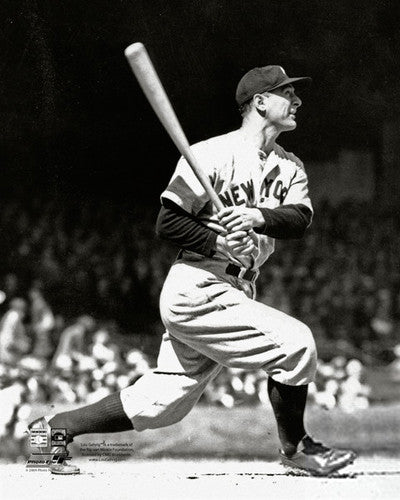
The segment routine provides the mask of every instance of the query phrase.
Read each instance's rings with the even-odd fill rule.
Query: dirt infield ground
[[[276,462],[248,461],[179,460],[171,459],[148,461],[135,461],[112,463],[92,463],[80,458],[81,475],[75,476],[54,476],[47,472],[28,472],[23,464],[0,465],[0,493],[3,500],[48,499],[98,500],[165,499],[205,500],[218,499],[291,499],[295,498],[318,499],[397,499],[400,488],[400,464],[398,459],[373,457],[360,459],[341,474],[333,478],[297,477],[287,475],[282,467]]]
[[[316,408],[310,408],[307,413],[307,421],[315,437],[330,445],[354,449],[361,458],[334,478],[296,477],[290,476],[277,461],[278,438],[272,412],[266,408],[240,407],[227,410],[219,408],[197,407],[181,422],[172,426],[142,433],[128,432],[118,434],[88,435],[77,438],[71,446],[72,462],[80,465],[82,473],[78,476],[55,476],[47,472],[28,472],[25,466],[30,447],[15,452],[19,463],[11,463],[10,456],[3,456],[0,466],[0,499],[5,500],[65,500],[123,500],[168,499],[181,500],[244,499],[324,499],[399,499],[400,485],[400,405],[374,407],[349,414],[335,409],[329,412]],[[0,454],[6,449],[2,446]]]

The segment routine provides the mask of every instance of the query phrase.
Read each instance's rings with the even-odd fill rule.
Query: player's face
[[[267,96],[266,103],[266,115],[269,121],[280,131],[287,131],[295,129],[297,125],[296,120],[296,115],[297,109],[301,106],[302,102],[300,98],[295,93],[295,88],[291,85],[287,85],[264,94]]]

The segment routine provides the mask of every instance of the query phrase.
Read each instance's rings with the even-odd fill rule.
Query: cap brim
[[[259,94],[266,92],[272,91],[281,87],[287,85],[294,83],[296,84],[296,90],[297,92],[301,91],[311,83],[312,81],[311,77],[292,77],[294,78],[287,77],[282,81],[274,86],[261,88],[258,91],[251,95],[240,96],[239,95],[240,99],[238,99],[238,95],[236,93],[236,101],[238,104],[240,106],[249,101],[256,93]]]
[[[297,83],[296,87],[303,89],[309,85],[310,85],[312,81],[312,77],[294,77],[292,78],[286,78],[284,81],[273,87],[268,89],[268,91],[271,91],[286,85],[292,84],[297,82]]]

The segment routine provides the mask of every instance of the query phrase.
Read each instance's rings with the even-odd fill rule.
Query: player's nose
[[[295,94],[293,95],[292,104],[297,108],[301,106],[302,104],[302,100]]]

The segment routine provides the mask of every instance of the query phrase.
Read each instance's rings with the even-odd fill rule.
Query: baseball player
[[[138,431],[170,425],[182,419],[198,401],[207,384],[224,367],[265,370],[269,377],[269,396],[276,419],[281,446],[281,460],[285,465],[317,475],[327,475],[353,462],[355,455],[352,451],[329,448],[313,440],[306,431],[303,420],[308,385],[314,378],[317,357],[312,333],[306,325],[282,312],[255,301],[255,283],[261,266],[273,252],[276,238],[300,238],[311,222],[313,210],[308,191],[306,174],[301,160],[275,143],[281,132],[296,129],[296,113],[302,104],[293,87],[309,82],[307,77],[289,78],[281,66],[267,66],[248,71],[239,82],[236,93],[236,100],[243,119],[241,128],[194,145],[193,151],[225,207],[217,213],[204,189],[184,159],[180,159],[169,184],[161,196],[162,206],[157,223],[157,230],[160,236],[179,245],[180,251],[167,276],[160,298],[160,313],[167,332],[163,336],[156,368],[139,379],[135,384],[92,405],[76,410],[38,419],[30,427],[67,428],[68,440],[85,433],[124,431],[132,428]],[[55,472],[74,472],[74,467],[61,461]]]

